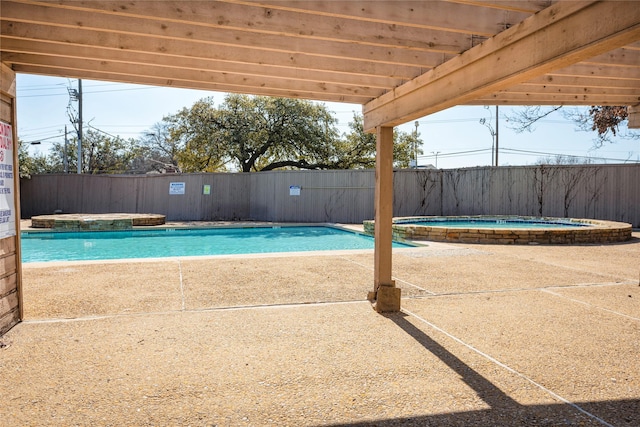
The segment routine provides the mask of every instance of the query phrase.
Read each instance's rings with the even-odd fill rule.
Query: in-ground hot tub
[[[406,217],[394,218],[392,227],[394,239],[417,240],[425,240],[447,242],[514,244],[542,243],[549,244],[600,243],[622,242],[631,239],[632,228],[631,224],[619,222],[585,219],[520,216],[423,216],[421,217]],[[374,234],[374,221],[364,221],[364,231],[370,234]]]

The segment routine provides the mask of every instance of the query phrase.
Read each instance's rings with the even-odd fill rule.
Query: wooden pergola
[[[466,0],[419,1],[281,0],[238,0],[204,1],[0,0],[0,53],[3,95],[10,98],[16,72],[154,85],[362,104],[366,131],[377,133],[377,153],[375,207],[376,235],[374,288],[369,296],[379,312],[400,309],[400,293],[391,276],[392,166],[393,127],[456,105],[630,105],[630,127],[640,127],[640,1]]]

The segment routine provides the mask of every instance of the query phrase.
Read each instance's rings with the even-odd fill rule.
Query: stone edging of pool
[[[109,230],[128,230],[135,226],[155,226],[165,224],[165,215],[157,214],[115,213],[108,214],[58,214],[33,216],[31,219],[31,228],[47,228],[62,231],[86,231]]]
[[[611,221],[587,219],[519,216],[421,216],[419,217],[398,217],[393,219],[392,231],[394,239],[413,240],[424,240],[441,242],[464,243],[513,244],[574,244],[623,242],[632,238],[632,225],[627,223]],[[560,229],[520,228],[455,228],[446,226],[446,219],[461,220],[498,220],[541,221],[550,222],[577,223],[575,227],[567,226]],[[432,226],[407,224],[401,222],[425,220],[443,220],[443,225]],[[364,231],[368,234],[374,235],[374,220],[363,221]]]

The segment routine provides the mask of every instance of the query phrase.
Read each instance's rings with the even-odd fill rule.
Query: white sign
[[[301,191],[301,187],[299,186],[289,186],[290,196],[300,196]]]
[[[0,238],[10,237],[16,235],[15,218],[14,191],[14,176],[13,151],[13,141],[12,126],[4,122],[0,122]]]
[[[185,194],[185,182],[170,182],[169,190],[169,194],[172,195],[181,195]]]

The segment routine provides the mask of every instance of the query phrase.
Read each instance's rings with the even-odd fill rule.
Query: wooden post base
[[[393,286],[380,286],[375,293],[371,291],[368,296],[373,303],[373,307],[378,313],[397,312],[401,310],[401,289]]]

